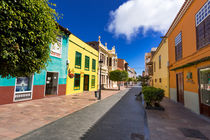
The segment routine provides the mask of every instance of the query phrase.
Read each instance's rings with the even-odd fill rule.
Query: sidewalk
[[[165,98],[161,104],[165,109],[165,111],[147,110],[146,111],[147,113],[148,123],[150,131],[151,140],[197,140],[210,139],[210,122],[203,119],[202,116],[193,113],[187,109],[183,107],[183,105],[173,102],[168,99]]]
[[[40,127],[56,120],[67,115],[79,110],[85,107],[97,102],[96,97],[95,99],[94,94],[93,92],[91,93],[83,93],[66,96],[61,96],[45,98],[41,99],[18,103],[3,105],[0,106],[0,140],[10,140],[20,136]],[[119,92],[120,91],[114,90],[102,90],[102,99],[104,99],[115,94]],[[121,88],[121,91],[125,89]]]
[[[141,87],[133,87],[133,88],[125,90],[119,93],[114,95],[94,104],[87,107],[81,110],[66,116],[60,119],[33,131],[16,139],[17,140],[143,140],[144,130],[144,116],[145,112],[143,106],[140,102],[136,100],[136,96],[135,95],[139,93]]]

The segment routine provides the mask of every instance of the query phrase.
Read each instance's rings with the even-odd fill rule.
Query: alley
[[[119,93],[109,97],[97,103],[87,107],[81,110],[58,120],[38,129],[16,139],[19,140],[35,140],[39,139],[46,140],[54,140],[58,139],[67,140],[75,140],[79,139],[84,140],[98,140],[96,139],[105,140],[118,140],[139,139],[143,139],[144,131],[144,117],[145,113],[143,107],[141,103],[135,99],[135,95],[139,93],[141,89],[140,87],[132,87],[134,88],[124,90]]]

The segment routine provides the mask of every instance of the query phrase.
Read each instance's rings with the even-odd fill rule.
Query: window
[[[92,75],[91,84],[91,88],[95,88],[95,75]]]
[[[92,71],[95,72],[96,70],[96,60],[94,59],[92,59]]]
[[[20,101],[25,100],[32,99],[32,92],[33,80],[33,76],[29,76],[31,77],[17,77],[16,80],[15,93],[14,97],[14,101]]]
[[[109,66],[112,66],[112,58],[109,58]]]
[[[196,33],[197,45],[197,49],[198,49],[202,48],[206,46],[210,43],[210,1],[208,1],[200,10],[196,15]]]
[[[109,58],[107,56],[107,66],[109,66]]]
[[[157,81],[157,79],[155,79],[155,84]]]
[[[81,69],[81,60],[82,54],[78,52],[76,52],[75,64],[75,68],[77,68]]]
[[[162,79],[160,77],[159,80],[160,84],[162,81]]]
[[[62,48],[62,36],[58,36],[57,38],[57,42],[53,44],[51,44],[51,50],[50,55],[56,57],[61,58]]]
[[[159,70],[161,67],[161,55],[159,55]]]
[[[89,71],[89,59],[91,59],[87,56],[85,56],[85,70]]]
[[[180,60],[182,57],[182,33],[181,32],[176,36],[175,41],[175,53],[176,61]]]
[[[156,70],[156,63],[154,61],[154,73]]]
[[[208,68],[203,68],[199,70],[199,83],[200,91],[201,99],[201,103],[207,106],[210,106],[210,101],[209,103],[210,95],[210,67],[206,67]]]
[[[74,81],[74,90],[79,90],[80,88],[80,74],[75,74]]]

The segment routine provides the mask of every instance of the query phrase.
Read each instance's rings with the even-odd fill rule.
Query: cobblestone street
[[[86,93],[77,94],[66,96],[62,96],[52,97],[24,102],[12,104],[2,105],[0,107],[0,140],[10,140],[20,136],[31,131],[47,124],[65,116],[81,109],[92,104],[97,102],[96,98],[94,97],[94,93],[90,93],[86,92]],[[119,92],[120,91],[114,90],[103,90],[102,93],[102,99],[104,99]],[[125,88],[121,88],[122,91]]]
[[[58,120],[32,132],[25,135],[17,139],[20,140],[35,140],[39,139],[46,140],[51,140],[53,139],[58,140],[62,139],[63,140],[99,140],[97,139],[104,140],[130,140],[128,139],[136,140],[134,139],[143,140],[144,138],[144,111],[143,107],[141,103],[135,99],[135,95],[141,91],[140,87],[133,87],[135,88],[127,89],[108,98],[72,114]]]

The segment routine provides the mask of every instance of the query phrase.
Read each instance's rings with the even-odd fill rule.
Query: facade
[[[147,53],[145,53],[145,76],[149,76],[150,78],[148,82],[149,85],[153,85],[152,81],[153,71],[153,66],[152,59],[154,55],[157,48],[153,48],[152,47],[151,52]]]
[[[163,38],[159,46],[154,54],[152,59],[153,67],[152,85],[157,88],[159,88],[164,89],[166,98],[167,97],[169,97],[169,79],[168,62],[168,40],[167,38]]]
[[[131,78],[136,79],[136,74],[135,69],[128,66],[128,78]],[[135,82],[132,81],[128,82],[128,84],[133,85],[133,83]]]
[[[91,45],[91,46],[99,51],[99,56],[98,61],[101,60],[103,61],[101,69],[101,81],[102,87],[103,89],[112,88],[116,88],[117,86],[117,82],[111,81],[109,78],[109,72],[117,69],[117,55],[115,50],[115,46],[114,45],[110,51],[107,47],[107,43],[105,43],[105,45],[102,44],[100,39],[101,39],[99,35],[99,40],[97,41],[87,42],[87,44]],[[98,76],[99,78],[99,75]]]
[[[123,71],[127,71],[128,73],[128,63],[123,59],[118,58],[117,67],[117,69]],[[123,82],[125,81],[120,81],[119,80],[118,85],[124,86],[126,83]]]
[[[97,50],[81,40],[77,37],[75,35],[71,34],[69,37],[68,62],[69,62],[68,66],[68,70],[67,83],[66,94],[68,95],[70,94],[81,93],[84,91],[97,91],[98,89],[98,64],[99,54],[98,50]]]
[[[70,32],[66,29],[60,26],[60,29],[64,32],[64,36],[58,36],[58,42],[54,44],[50,44],[51,51],[50,54],[51,62],[49,62],[47,68],[40,73],[36,73],[33,75],[29,77],[21,77],[6,79],[8,78],[0,78],[0,104],[6,104],[21,101],[43,98],[47,96],[65,95],[66,91],[66,83],[67,67],[66,63],[68,55],[67,56],[68,45],[68,41]]]
[[[199,114],[210,116],[210,8],[210,0],[187,0],[184,4],[175,19],[168,31],[166,35],[168,37],[169,59],[170,81],[170,98],[175,101],[182,103],[185,107]]]
[[[128,71],[128,63],[123,59],[118,58],[117,68],[118,70],[122,70],[123,72],[123,70]]]

